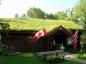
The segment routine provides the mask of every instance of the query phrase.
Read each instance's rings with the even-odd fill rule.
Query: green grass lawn
[[[33,55],[29,53],[25,54],[23,54],[11,56],[0,56],[0,64],[45,64],[45,62],[41,61],[36,57]],[[67,61],[64,60],[64,61],[60,59],[56,60],[56,63],[54,64],[80,64],[78,63]]]

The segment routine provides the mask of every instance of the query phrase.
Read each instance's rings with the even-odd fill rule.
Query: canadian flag
[[[47,33],[44,27],[43,29],[39,31],[35,34],[33,38],[35,43],[36,43],[39,38],[46,35]]]
[[[71,39],[74,43],[74,50],[77,46],[78,42],[78,29],[75,33],[75,34],[72,35]]]

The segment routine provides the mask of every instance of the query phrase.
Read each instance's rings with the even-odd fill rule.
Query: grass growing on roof
[[[46,28],[47,31],[49,31],[56,27],[62,26],[66,28],[67,29],[82,29],[80,25],[78,25],[71,21],[59,20],[50,20],[36,19],[20,19],[22,18],[16,19],[12,18],[8,18],[6,19],[5,19],[10,26],[9,28],[12,30],[39,30],[43,28]]]

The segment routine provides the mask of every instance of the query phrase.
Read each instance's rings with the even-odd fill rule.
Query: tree
[[[51,12],[50,14],[46,14],[46,19],[55,19],[55,17]]]
[[[0,5],[1,5],[4,0],[0,0]]]
[[[66,19],[67,20],[73,21],[74,17],[73,16],[73,7],[72,9],[68,9],[65,11],[67,16]]]
[[[55,18],[61,20],[65,20],[67,16],[67,15],[64,11],[60,11],[62,12],[59,12],[55,14]]]
[[[4,23],[0,22],[0,26],[1,30],[8,30],[9,28],[9,24],[8,23]]]
[[[86,0],[79,0],[75,7],[74,8],[73,14],[75,18],[76,19],[80,18],[82,22],[83,21],[85,24],[85,28],[86,26]]]
[[[9,53],[8,46],[7,45],[3,43],[1,33],[0,36],[0,54],[4,55],[8,55],[9,54],[8,51]],[[8,32],[9,28],[9,24],[5,22],[7,22],[8,21],[1,19],[0,20],[0,29],[3,33],[4,30],[6,35],[8,35],[6,33]]]
[[[16,12],[15,17],[15,18],[19,18],[19,16]]]
[[[1,0],[0,1],[0,6],[1,4]]]
[[[26,18],[26,14],[24,14],[20,17],[22,18]]]
[[[86,0],[79,0],[77,4],[75,5],[74,9],[73,14],[75,18],[73,18],[77,21],[80,21],[77,23],[80,23],[83,27],[84,25],[84,29],[86,29]],[[83,52],[85,50],[86,53],[86,42],[85,44],[86,40],[86,37],[85,39],[86,35],[86,32],[84,30],[82,34],[81,41],[82,42],[81,45],[82,43],[81,47],[83,48],[81,48]]]
[[[27,12],[27,17],[34,18],[39,18],[44,19],[45,17],[45,12],[38,8],[32,7],[34,8],[30,8]]]

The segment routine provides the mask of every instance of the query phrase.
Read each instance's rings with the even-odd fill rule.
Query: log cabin
[[[83,30],[83,28],[79,25],[75,23],[72,21],[61,21],[63,20],[58,21],[54,21],[52,22],[51,20],[45,21],[46,20],[41,20],[41,21],[37,19],[35,22],[33,19],[33,22],[29,20],[28,21],[30,22],[21,21],[23,22],[16,22],[18,21],[14,22],[14,21],[7,22],[9,25],[9,29],[1,30],[0,29],[1,38],[1,42],[5,44],[5,46],[6,44],[9,50],[12,49],[14,49],[19,52],[30,52],[45,51],[49,51],[49,50],[51,51],[61,49],[61,47],[64,47],[65,52],[66,51],[70,51],[68,52],[74,51],[73,44],[74,46],[73,42],[70,43],[69,41],[71,36],[76,32],[77,29],[79,33],[78,36],[78,43],[76,49],[78,52],[80,49],[80,36]],[[40,37],[37,41],[37,43],[34,43],[33,38],[33,37],[38,31],[42,29],[43,28],[45,28],[47,32],[47,35],[45,36]],[[17,28],[17,29],[15,28],[16,26]],[[39,48],[37,47],[38,45],[39,47]]]

